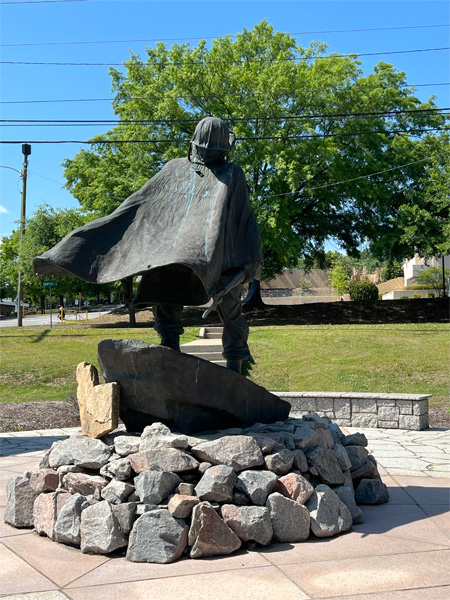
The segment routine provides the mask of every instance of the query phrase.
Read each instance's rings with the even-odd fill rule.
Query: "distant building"
[[[16,311],[16,303],[10,299],[1,299],[0,302],[0,315],[3,317],[11,317],[12,313]],[[29,304],[25,303],[21,303],[24,308],[28,308]]]
[[[431,267],[442,268],[442,257],[434,257],[426,259],[421,258],[418,254],[415,254],[413,258],[405,260],[403,264],[404,278],[404,286],[413,285],[417,283],[416,279],[418,272],[425,270]],[[450,268],[450,256],[444,256],[444,268]]]

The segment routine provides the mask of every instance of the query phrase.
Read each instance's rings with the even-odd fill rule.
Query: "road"
[[[50,327],[50,314],[44,315],[34,315],[24,316],[22,322],[23,326]],[[114,307],[107,310],[103,310],[88,312],[87,315],[89,320],[96,319],[103,315],[107,314],[113,311],[117,307]],[[7,327],[17,327],[17,318],[5,318],[0,320],[0,328]],[[59,327],[64,326],[57,317],[57,310],[52,315],[52,327]],[[68,314],[66,320],[68,321],[72,321],[76,320],[76,316],[73,314]],[[82,320],[86,320],[86,311],[82,311],[81,316]]]

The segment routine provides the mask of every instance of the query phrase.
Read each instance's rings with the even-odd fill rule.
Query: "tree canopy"
[[[108,214],[149,179],[170,159],[186,155],[189,140],[199,119],[211,115],[227,120],[239,140],[230,158],[244,169],[250,190],[250,197],[261,231],[265,261],[263,277],[268,278],[284,269],[295,267],[300,257],[309,261],[324,253],[326,238],[333,238],[349,255],[356,252],[361,243],[370,241],[374,252],[383,258],[401,258],[414,253],[414,234],[406,235],[399,222],[400,206],[405,220],[412,205],[421,205],[434,183],[429,182],[436,160],[429,152],[436,134],[426,130],[444,127],[445,117],[437,113],[433,98],[421,103],[407,83],[406,75],[385,62],[378,63],[370,74],[364,74],[358,57],[327,53],[327,46],[317,41],[304,48],[288,34],[274,31],[264,20],[251,30],[245,30],[234,39],[230,36],[214,40],[209,48],[205,40],[193,48],[188,44],[175,44],[170,48],[162,43],[148,49],[145,61],[133,53],[124,64],[124,70],[111,69],[114,111],[120,120],[112,130],[95,138],[91,148],[64,162],[66,186],[93,217]]]

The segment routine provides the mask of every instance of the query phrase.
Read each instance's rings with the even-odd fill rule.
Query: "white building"
[[[421,258],[417,253],[412,259],[405,259],[403,264],[404,280],[404,285],[407,286],[417,283],[416,278],[418,272],[433,267],[442,268],[442,257],[434,257],[426,259]],[[450,267],[450,256],[444,256],[444,267],[449,270]]]

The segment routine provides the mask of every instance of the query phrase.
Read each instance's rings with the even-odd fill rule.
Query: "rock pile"
[[[388,501],[388,493],[378,474],[376,461],[367,451],[367,440],[363,434],[344,435],[338,426],[325,417],[311,414],[280,422],[199,435],[195,437],[173,433],[159,422],[147,427],[140,436],[118,430],[99,439],[84,438],[80,435],[54,443],[41,462],[39,471],[11,478],[7,485],[7,504],[4,517],[6,522],[16,527],[33,527],[37,533],[58,542],[81,548],[84,553],[106,554],[123,551],[131,562],[171,563],[187,553],[192,558],[229,554],[243,546],[267,545],[273,542],[300,542],[312,535],[323,539],[349,530],[353,523],[361,522],[362,514],[358,504],[376,504]]]

